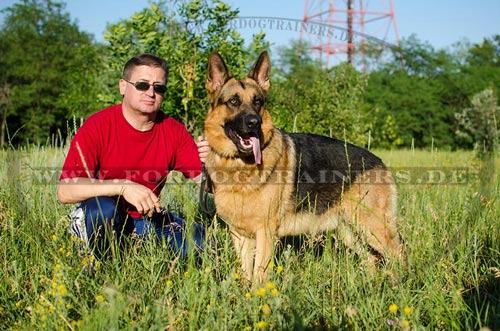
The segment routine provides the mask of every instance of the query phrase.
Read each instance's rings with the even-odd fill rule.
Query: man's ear
[[[124,96],[127,83],[125,80],[121,79],[119,81],[119,89],[120,93],[122,96],[122,97]]]
[[[248,77],[256,81],[263,90],[267,92],[270,86],[269,76],[270,74],[270,59],[267,51],[263,51],[259,56],[249,73]]]
[[[220,55],[214,50],[209,56],[207,77],[206,86],[207,89],[210,94],[213,94],[218,91],[231,76],[224,61]]]

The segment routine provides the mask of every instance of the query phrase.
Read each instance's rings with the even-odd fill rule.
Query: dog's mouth
[[[254,158],[256,164],[261,164],[262,157],[261,153],[260,140],[257,133],[250,132],[243,134],[239,134],[234,130],[230,128],[226,127],[226,133],[236,146],[241,153],[249,155],[249,154],[253,154]]]

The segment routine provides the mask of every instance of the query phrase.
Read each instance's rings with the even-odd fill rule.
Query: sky
[[[393,0],[395,19],[400,38],[407,38],[413,34],[421,41],[428,42],[436,49],[451,47],[456,42],[466,40],[473,43],[479,43],[484,39],[500,33],[500,0],[480,0],[476,1],[464,0]],[[300,31],[290,27],[296,20],[300,20],[304,17],[306,0],[225,0],[234,8],[239,8],[241,17],[276,17],[282,19],[270,26],[268,22],[264,30],[268,40],[274,45],[288,45],[291,39],[300,39]],[[150,1],[146,0],[66,0],[66,9],[69,13],[72,20],[76,21],[81,30],[93,34],[97,41],[104,41],[102,36],[107,24],[115,23],[122,19],[129,18],[132,14],[149,6]],[[389,20],[385,19],[377,26],[364,25],[374,31],[365,31],[373,36],[394,44],[396,38]],[[247,40],[253,34],[259,32],[258,28],[248,26],[251,24],[262,24],[263,20],[254,19],[253,23],[248,20],[240,20],[237,29]],[[389,0],[364,0],[363,2],[368,9],[380,9],[379,3],[389,3]],[[19,1],[13,0],[0,0],[0,10]],[[308,0],[312,4],[327,3],[327,0]],[[309,37],[310,42],[316,42],[317,34],[312,33]],[[389,27],[387,35],[379,30],[381,26]],[[346,0],[337,0],[338,4]],[[4,24],[1,16],[0,24]],[[315,11],[312,5],[310,11]],[[282,28],[278,29],[280,22]]]

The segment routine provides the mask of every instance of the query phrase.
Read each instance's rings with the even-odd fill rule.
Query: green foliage
[[[297,54],[298,45],[294,45],[290,48],[280,50],[280,68],[276,69],[272,79],[270,97],[270,108],[277,126],[290,131],[298,131],[315,133],[349,140],[363,145],[366,141],[366,130],[365,119],[361,110],[364,91],[366,87],[367,77],[346,63],[329,69],[322,69],[319,63],[310,58],[303,47],[301,53]]]
[[[10,110],[1,112],[7,116],[7,127],[11,132],[19,130],[17,137],[11,139],[15,142],[43,142],[58,129],[66,129],[66,120],[70,115],[80,116],[96,106],[93,96],[101,87],[97,79],[100,66],[97,50],[88,34],[80,32],[76,24],[71,21],[68,14],[64,12],[64,5],[50,0],[24,0],[6,9],[6,18],[0,34],[0,42],[2,46],[0,87],[9,89],[7,104]],[[7,133],[1,131],[2,137]]]
[[[498,149],[500,131],[498,125],[498,120],[500,120],[500,108],[498,104],[497,98],[493,90],[487,89],[475,95],[471,101],[471,107],[466,108],[461,112],[455,114],[458,124],[457,134],[475,145],[476,150],[488,153]]]
[[[459,148],[472,148],[472,141],[456,135],[458,123],[455,114],[470,106],[470,99],[478,92],[491,87],[500,88],[500,36],[495,36],[491,40],[487,39],[481,44],[471,45],[460,43],[456,44],[452,52],[441,50],[435,50],[430,44],[421,42],[413,36],[402,41],[399,47],[392,49],[392,60],[370,72],[364,108],[368,112],[374,114],[372,130],[373,145],[377,147],[393,147],[413,145],[417,147],[424,147],[433,144],[444,147]],[[388,138],[385,127],[389,118],[393,132]]]

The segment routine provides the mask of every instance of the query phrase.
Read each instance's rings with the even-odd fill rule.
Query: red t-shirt
[[[120,104],[105,109],[89,117],[77,132],[72,141],[61,174],[60,179],[83,177],[102,179],[127,179],[143,185],[151,189],[158,196],[165,183],[166,177],[171,170],[180,171],[186,178],[193,178],[201,174],[201,165],[196,144],[184,125],[161,112],[158,113],[156,122],[151,130],[144,132],[138,131],[127,122],[122,112],[122,105]],[[129,214],[133,217],[141,216],[129,205]]]

